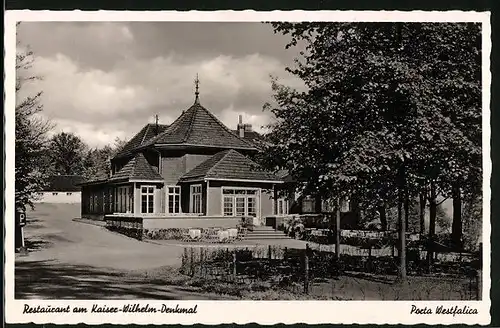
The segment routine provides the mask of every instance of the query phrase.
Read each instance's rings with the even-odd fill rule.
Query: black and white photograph
[[[13,302],[19,302],[20,313],[66,312],[56,302],[100,300],[96,308],[106,312],[118,300],[121,315],[170,310],[198,314],[207,303],[197,301],[258,301],[250,304],[283,304],[263,301],[294,301],[298,310],[302,301],[317,301],[328,311],[327,304],[347,306],[353,301],[381,301],[379,310],[406,300],[403,317],[422,323],[435,313],[437,322],[475,322],[489,318],[490,240],[489,69],[489,34],[489,15],[454,21],[421,19],[309,21],[281,20],[279,15],[236,20],[154,20],[53,20],[16,19],[14,28],[15,56],[11,89],[12,106],[5,109],[13,130],[10,146],[13,167],[6,166],[12,197],[10,225]],[[356,311],[341,314],[355,324]],[[357,303],[367,312],[370,303]]]

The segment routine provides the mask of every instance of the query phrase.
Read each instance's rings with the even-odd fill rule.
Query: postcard
[[[307,11],[245,11],[134,12],[126,11],[7,11],[5,29],[5,131],[6,319],[8,323],[215,324],[231,323],[390,324],[488,324],[490,320],[490,83],[491,26],[489,12]]]

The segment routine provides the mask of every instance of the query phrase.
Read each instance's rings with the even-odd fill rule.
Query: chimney
[[[245,130],[245,126],[242,122],[242,115],[239,115],[239,122],[237,127],[238,133],[240,138],[244,138]]]

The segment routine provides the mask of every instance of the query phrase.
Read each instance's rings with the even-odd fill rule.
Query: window
[[[155,189],[157,189],[153,186],[142,186],[141,189],[141,213],[154,213],[154,197]]]
[[[284,198],[278,198],[276,201],[276,214],[279,215],[284,215],[288,214],[288,200]]]
[[[345,198],[341,200],[341,211],[344,212],[349,212],[351,208],[350,200],[347,198]]]
[[[53,196],[57,196],[58,194],[58,192],[53,192],[52,194]]]
[[[115,212],[121,213],[132,212],[133,206],[133,192],[131,187],[129,186],[121,186],[123,187],[119,187],[116,189],[115,206]],[[105,195],[103,192],[103,199]],[[112,203],[111,205],[110,203],[110,209],[111,207]],[[104,205],[103,208],[105,208]]]
[[[191,212],[194,213],[202,213],[202,189],[201,185],[192,185],[191,188]]]
[[[224,205],[223,203],[224,211],[224,216],[233,216],[233,202],[234,198],[232,197],[224,197]]]
[[[245,210],[246,202],[245,197],[236,197],[236,216],[244,216],[245,214]]]
[[[308,196],[302,200],[302,211],[305,213],[313,213],[315,210],[315,201],[312,197]]]
[[[113,212],[113,203],[114,205],[113,198],[113,191],[111,188],[109,191],[108,198],[109,212]]]
[[[72,192],[67,192],[66,195],[68,196],[72,195]]]
[[[254,189],[248,189],[240,188],[238,189],[224,188],[222,192],[223,194],[223,212],[224,216],[257,216],[257,198],[258,190]]]
[[[97,204],[98,198],[97,196],[93,191],[90,195],[89,199],[90,201],[90,211],[91,213],[95,213],[97,210]]]
[[[170,186],[168,187],[167,188],[167,213],[171,213],[173,214],[180,213],[180,186]]]
[[[248,197],[247,200],[247,215],[250,216],[256,217],[257,216],[256,211],[256,198],[254,197]]]

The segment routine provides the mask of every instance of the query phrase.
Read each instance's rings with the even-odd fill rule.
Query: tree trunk
[[[405,238],[406,230],[405,220],[403,219],[402,210],[405,185],[405,177],[404,168],[401,168],[400,179],[398,194],[398,214],[399,236],[399,247],[398,252],[400,263],[398,277],[399,282],[405,282],[407,277],[406,276],[406,242]]]
[[[420,199],[419,206],[420,204],[419,212],[420,232],[422,234],[426,233],[425,232],[425,217],[426,199],[425,192],[421,192],[420,195]]]
[[[453,207],[452,235],[452,241],[454,246],[461,248],[462,246],[462,221],[461,198],[461,192],[459,184],[455,183],[452,187]]]
[[[335,244],[335,254],[337,262],[337,265],[339,265],[340,255],[340,227],[341,207],[341,202],[339,198],[337,200],[335,224],[336,239]]]
[[[383,231],[387,231],[388,230],[388,226],[386,212],[385,206],[380,206],[379,209],[380,216],[381,228]]]
[[[430,272],[433,261],[434,254],[430,248],[435,244],[433,242],[435,238],[436,226],[437,204],[437,199],[435,182],[433,180],[430,185],[429,210],[430,217],[429,220],[429,236],[428,240],[429,242],[427,254],[428,268],[429,272]]]
[[[410,231],[409,218],[409,195],[407,189],[405,185],[404,194],[404,203],[405,227],[406,231]]]

